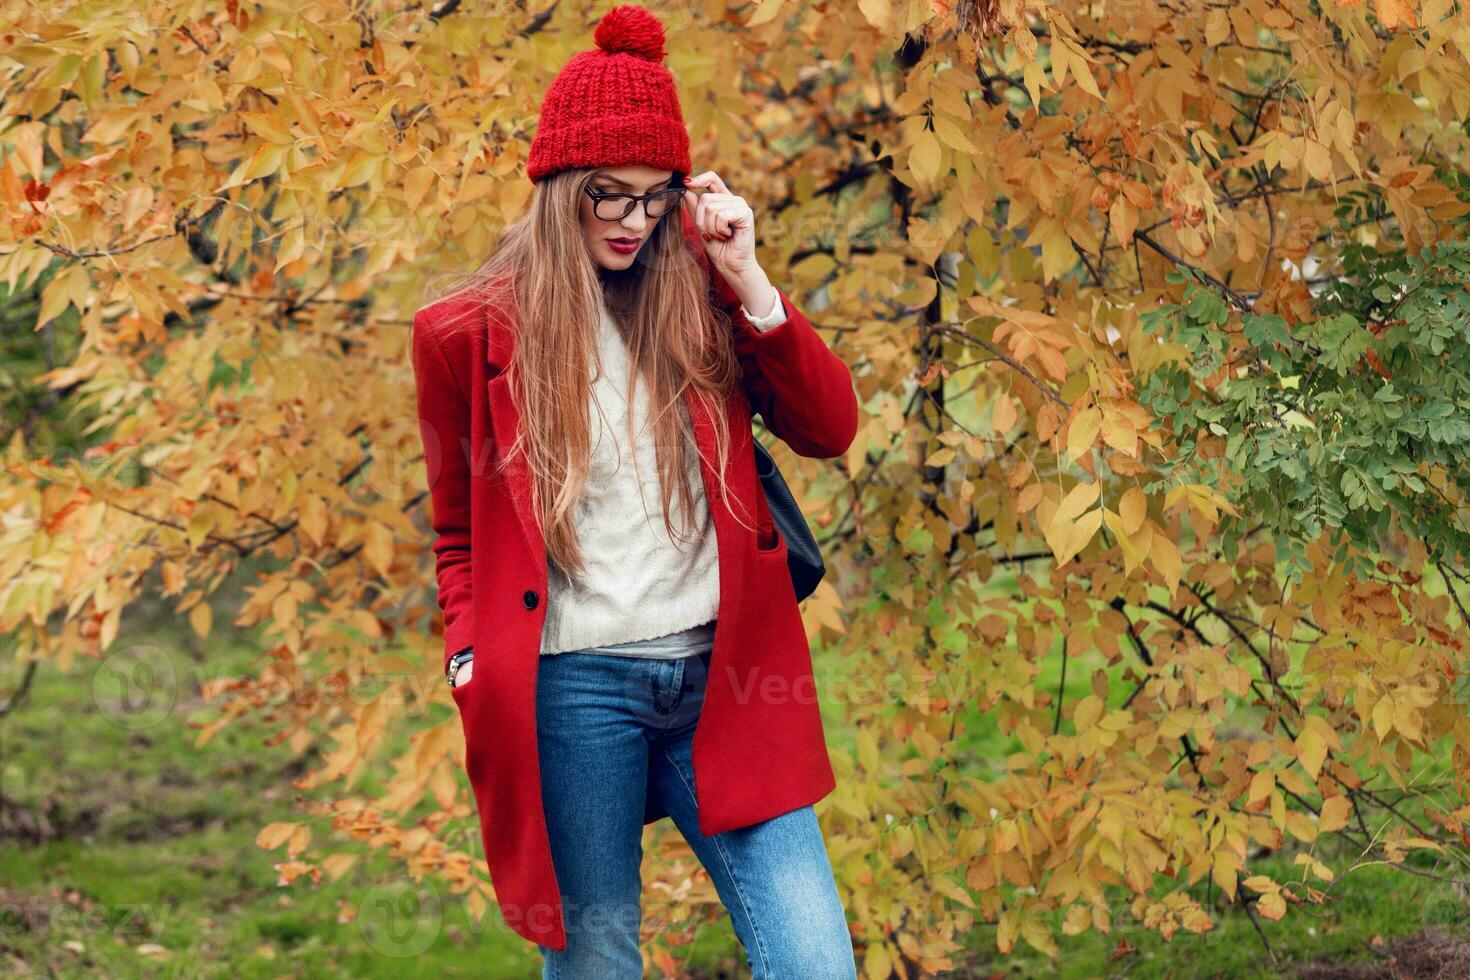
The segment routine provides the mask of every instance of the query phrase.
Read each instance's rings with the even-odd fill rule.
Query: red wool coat
[[[528,505],[528,466],[518,458],[502,476],[495,466],[516,435],[519,413],[503,371],[512,355],[515,334],[500,306],[447,297],[416,312],[411,345],[422,439],[428,468],[439,602],[445,622],[444,658],[472,644],[477,655],[472,680],[451,693],[461,715],[467,766],[496,900],[509,927],[530,941],[563,951],[567,937],[541,802],[535,707],[541,633],[547,607],[547,552]],[[750,418],[757,411],[770,431],[803,457],[828,458],[843,455],[857,432],[858,407],[850,372],[783,291],[780,296],[789,319],[763,334],[750,325],[732,288],[710,264],[689,215],[683,211],[685,240],[711,281],[711,301],[729,313],[744,380],[723,404],[732,436],[727,485],[756,517],[757,530],[747,530],[728,512],[708,460],[715,458],[711,420],[697,399],[685,398],[703,455],[701,470],[717,538],[720,596],[706,696],[691,745],[700,828],[706,836],[753,824],[819,800],[836,787],[819,712],[808,644],[787,567],[787,546],[777,533],[754,467]],[[438,327],[460,314],[471,316],[475,330],[453,334]],[[650,793],[645,806],[645,824],[667,815]]]

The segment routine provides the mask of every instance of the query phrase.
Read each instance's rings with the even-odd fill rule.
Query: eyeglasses
[[[630,213],[637,202],[643,201],[645,213],[650,220],[661,218],[670,211],[678,207],[687,189],[682,187],[666,187],[641,195],[595,191],[588,187],[583,191],[594,200],[594,212],[598,218],[607,221],[620,221]]]

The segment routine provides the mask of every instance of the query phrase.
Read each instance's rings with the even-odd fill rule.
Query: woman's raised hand
[[[733,285],[747,283],[761,276],[755,253],[754,213],[744,198],[732,194],[718,174],[712,171],[707,171],[686,179],[686,186],[697,193],[684,194],[684,204],[691,212],[696,228],[700,231],[706,252],[717,271]]]

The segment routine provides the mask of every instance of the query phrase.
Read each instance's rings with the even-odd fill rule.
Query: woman
[[[662,25],[645,9],[623,4],[598,23],[595,49],[574,56],[547,90],[527,167],[536,190],[527,216],[507,229],[490,259],[465,282],[415,314],[412,349],[430,488],[446,668],[465,734],[466,758],[497,903],[511,928],[539,946],[546,977],[604,979],[642,976],[639,946],[642,826],[670,815],[711,875],[757,978],[854,978],[851,939],[812,805],[834,788],[811,671],[810,655],[781,541],[755,472],[750,422],[753,411],[798,454],[829,459],[847,451],[859,418],[849,370],[755,262],[752,210],[711,171],[690,178],[688,139],[664,56]]]

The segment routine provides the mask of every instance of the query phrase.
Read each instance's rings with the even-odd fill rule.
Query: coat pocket
[[[479,680],[473,667],[476,658],[473,658],[461,665],[456,679],[457,683],[450,687],[452,699],[463,716],[468,706],[467,700],[477,685]]]
[[[451,688],[451,697],[458,710],[462,733],[465,740],[465,767],[472,786],[477,786],[483,781],[485,764],[483,756],[484,720],[480,717],[483,712],[482,698],[486,682],[473,674],[469,682]]]
[[[757,479],[755,491],[756,523],[756,547],[758,552],[771,552],[777,549],[780,543],[779,536],[771,509],[763,487]]]
[[[468,683],[459,683],[450,688],[452,698],[462,712],[465,707],[464,699],[467,695],[469,688],[473,687],[475,682],[472,676]]]
[[[762,521],[757,528],[757,552],[774,552],[779,549],[781,543],[777,529],[773,521]]]
[[[473,666],[473,659],[461,665],[456,676],[456,681],[450,688],[452,695],[458,704],[458,698],[468,687],[473,686],[475,680]]]

